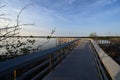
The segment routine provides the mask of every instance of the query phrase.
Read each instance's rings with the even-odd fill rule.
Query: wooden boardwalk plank
[[[97,71],[96,64],[95,64],[93,52],[91,51],[89,43],[83,42],[83,43],[78,46],[78,47],[73,50],[71,54],[66,57],[55,69],[46,76],[43,80],[99,80],[99,76]]]

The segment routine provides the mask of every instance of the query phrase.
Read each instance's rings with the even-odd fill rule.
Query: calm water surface
[[[56,38],[52,38],[48,40],[49,39],[43,38],[18,38],[20,39],[16,38],[11,38],[0,42],[0,45],[4,47],[0,47],[0,55],[5,54],[6,51],[5,46],[5,45],[9,45],[7,44],[12,45],[16,45],[14,44],[18,43],[18,40],[22,42],[25,42],[27,44],[23,46],[21,47],[31,46],[32,48],[30,49],[36,49],[39,45],[40,47],[39,48],[40,50],[44,50],[57,46],[55,45],[59,45],[57,43],[57,39]],[[26,41],[28,40],[27,39],[31,40],[35,40],[35,41],[34,45],[32,45]]]

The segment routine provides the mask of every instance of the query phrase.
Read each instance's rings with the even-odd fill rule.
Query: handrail
[[[108,73],[112,79],[113,80],[120,80],[120,65],[118,64],[110,57],[96,44],[95,41],[94,42],[91,38],[90,40],[91,42],[94,47],[94,48],[96,51],[100,59]]]
[[[16,71],[14,70],[16,70],[23,67],[28,65],[29,64],[33,64],[35,62],[39,61],[41,57],[42,58],[45,56],[53,54],[53,53],[65,48],[68,47],[80,39],[75,39],[77,40],[74,40],[70,42],[63,44],[53,48],[43,51],[30,54],[29,54],[22,56],[9,60],[8,60],[4,62],[0,62],[0,77],[1,77],[10,73],[13,73],[14,71],[14,75],[16,78]]]

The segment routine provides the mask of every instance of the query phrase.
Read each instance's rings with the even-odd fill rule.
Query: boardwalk
[[[46,76],[43,80],[99,80],[99,76],[98,73],[94,59],[94,54],[93,56],[94,52],[91,49],[89,43],[84,42],[82,43],[78,46],[78,47],[73,50],[71,54],[66,57],[52,72]]]

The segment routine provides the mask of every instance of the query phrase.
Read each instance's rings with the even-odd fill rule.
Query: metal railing
[[[0,80],[27,80],[31,79],[34,80],[41,79],[48,73],[53,70],[54,67],[61,62],[62,59],[65,58],[66,55],[70,53],[77,44],[77,43],[79,40],[80,39],[75,39],[77,40],[74,40],[70,42],[57,46],[58,47],[53,48],[43,51],[37,53],[29,54],[22,56],[9,60],[8,60],[4,62],[0,62]]]

